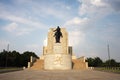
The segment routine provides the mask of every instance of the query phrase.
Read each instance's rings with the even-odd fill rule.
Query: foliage
[[[92,67],[93,65],[94,67],[94,59],[92,58],[87,58],[86,62],[87,61],[88,62],[88,66]]]
[[[107,59],[104,63],[99,57],[91,58],[92,57],[86,59],[87,63],[88,61],[88,66],[91,67],[120,67],[120,63],[116,62],[114,59],[108,60]]]
[[[109,60],[106,60],[104,64],[104,66],[105,66],[108,67],[106,66],[113,67],[119,67],[120,66],[118,62],[117,62],[113,59]]]
[[[87,58],[88,66],[90,66],[91,68],[91,66],[95,67],[102,66],[103,62],[99,57],[94,57],[96,58]]]
[[[9,51],[10,52],[3,50],[3,52],[0,52],[0,67],[21,67],[26,66],[27,68],[27,64],[29,60],[30,62],[30,56],[32,56],[38,58],[38,56],[33,52],[31,52],[27,51],[21,54],[20,53],[16,51],[11,51],[13,52]]]

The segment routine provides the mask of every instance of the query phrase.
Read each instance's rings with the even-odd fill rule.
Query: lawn
[[[16,71],[23,70],[23,68],[15,68],[17,67],[13,68],[10,67],[6,68],[0,68],[0,73],[3,73]]]
[[[119,73],[120,75],[120,67],[95,67],[94,70],[105,71],[106,72],[110,72]]]

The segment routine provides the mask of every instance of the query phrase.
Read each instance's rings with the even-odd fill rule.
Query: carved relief
[[[54,60],[54,64],[58,65],[56,64],[62,64],[62,56],[58,55],[57,55]]]

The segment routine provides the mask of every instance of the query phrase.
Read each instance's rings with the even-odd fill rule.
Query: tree
[[[38,58],[38,56],[33,52],[31,52],[27,51],[22,54],[18,53],[20,52],[15,51],[15,50],[11,52],[10,50],[9,52],[4,50],[2,51],[4,52],[0,52],[0,67],[21,67],[26,66],[27,68],[27,65],[30,60],[30,56],[32,56],[36,58]]]
[[[108,60],[107,59],[104,63],[99,57],[92,58],[90,57],[89,59],[88,57],[86,61],[88,62],[88,66],[91,67],[120,67],[120,63],[115,61],[114,59]]]
[[[14,57],[14,66],[19,67],[21,67],[22,62],[21,58],[21,54],[18,52],[14,50],[13,52],[12,50],[12,53]]]
[[[101,67],[103,63],[103,62],[99,57],[95,57],[94,60],[94,67]]]
[[[103,61],[98,57],[94,57],[96,58],[87,58],[88,66],[91,67],[101,67],[103,63]]]
[[[5,67],[6,66],[6,62],[7,58],[6,60],[7,51],[3,50],[3,52],[0,52],[0,65],[1,67]]]
[[[106,60],[104,64],[106,67],[119,67],[119,64],[113,59],[109,59],[111,60]]]
[[[25,52],[21,55],[22,57],[23,62],[22,65],[27,67],[28,63],[29,61],[30,63],[30,57],[32,56],[36,58],[40,58],[33,52],[25,51],[27,52]]]
[[[95,66],[94,65],[94,59],[92,58],[87,58],[86,62],[87,61],[88,62],[88,66],[91,67]]]

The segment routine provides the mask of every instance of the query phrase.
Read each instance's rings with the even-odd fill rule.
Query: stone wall
[[[55,54],[54,51],[54,46],[56,45],[55,41],[54,32],[52,32],[56,29],[54,28],[50,28],[49,32],[48,33],[48,39],[47,43],[48,41],[47,46],[47,54]],[[64,54],[68,54],[68,35],[65,28],[61,28],[61,30],[63,37],[60,38],[60,43],[62,47],[62,50]]]
[[[45,55],[44,58],[44,62],[45,66],[44,64],[44,69],[49,70],[68,70],[72,69],[72,68],[71,64],[72,66],[71,55],[61,54],[47,54],[49,55]]]

